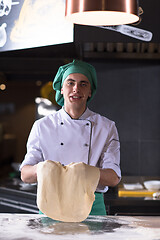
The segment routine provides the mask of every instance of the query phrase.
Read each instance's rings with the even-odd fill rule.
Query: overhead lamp
[[[137,0],[66,0],[65,16],[67,20],[71,21],[72,23],[84,25],[93,25],[97,26],[108,25],[117,25],[128,24],[136,22],[139,20],[139,1]]]
[[[0,72],[0,90],[4,91],[6,88],[6,83],[7,79],[5,74],[2,72]]]

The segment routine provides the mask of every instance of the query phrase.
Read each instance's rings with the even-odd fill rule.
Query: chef
[[[37,164],[42,161],[49,160],[59,162],[64,165],[67,165],[72,162],[83,162],[92,166],[98,167],[100,170],[100,179],[95,194],[95,199],[90,215],[106,215],[103,194],[107,191],[109,186],[114,187],[119,183],[121,177],[120,162],[120,145],[117,130],[114,122],[105,117],[90,110],[87,105],[95,95],[97,87],[97,79],[95,67],[85,62],[77,60],[73,60],[72,62],[60,67],[53,81],[53,87],[56,92],[55,98],[57,103],[63,107],[56,112],[38,120],[34,123],[29,136],[27,144],[27,152],[20,168],[22,181],[29,183],[37,182]]]

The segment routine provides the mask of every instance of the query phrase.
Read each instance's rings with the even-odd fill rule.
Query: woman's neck
[[[81,115],[85,112],[86,108],[84,109],[70,108],[68,108],[64,106],[64,110],[69,114],[72,119],[79,119]]]

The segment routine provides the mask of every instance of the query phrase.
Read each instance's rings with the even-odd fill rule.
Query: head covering
[[[96,92],[97,86],[97,77],[95,68],[91,65],[85,62],[78,60],[73,60],[73,62],[67,64],[59,67],[58,71],[54,79],[53,84],[53,88],[56,92],[55,99],[58,104],[62,106],[64,105],[64,99],[62,94],[61,93],[61,89],[64,81],[67,77],[69,75],[73,73],[80,73],[86,76],[88,79],[91,85],[91,96],[92,97],[88,98],[87,102],[91,101],[91,100],[94,96]]]

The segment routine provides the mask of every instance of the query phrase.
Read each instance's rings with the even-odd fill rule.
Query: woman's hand
[[[37,164],[35,165],[25,165],[21,170],[21,180],[26,183],[36,183],[37,181]]]

